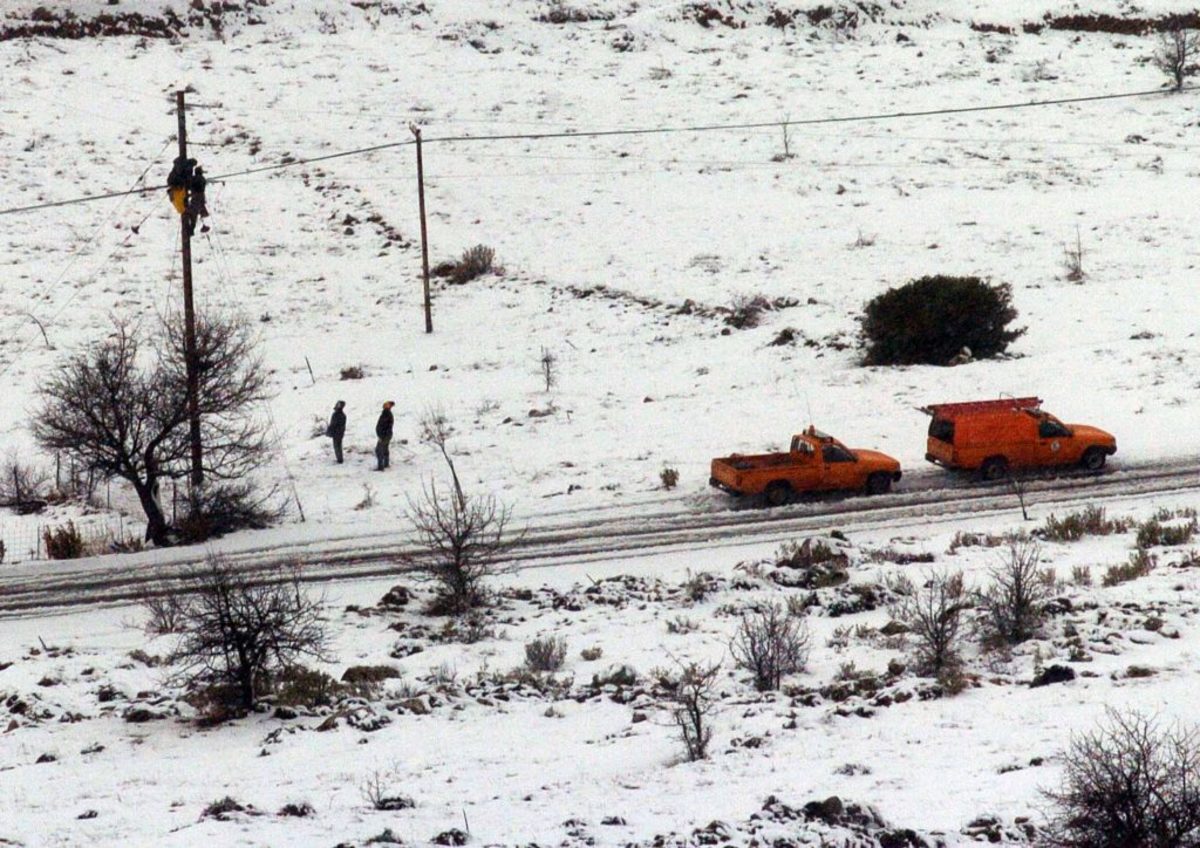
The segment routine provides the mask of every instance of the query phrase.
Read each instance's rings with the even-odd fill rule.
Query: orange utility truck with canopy
[[[869,494],[881,494],[889,491],[892,483],[901,479],[900,464],[896,459],[876,451],[847,448],[843,443],[811,426],[802,433],[793,436],[789,452],[755,455],[733,455],[711,460],[710,485],[736,495],[762,495],[768,504],[775,506],[785,503],[798,493],[835,490],[859,490]]]
[[[1007,475],[1010,469],[1079,465],[1094,472],[1104,467],[1107,457],[1117,452],[1116,441],[1113,435],[1092,426],[1080,424],[1065,424],[1041,409],[1041,398],[1027,397],[931,405],[921,410],[932,416],[928,431],[926,460],[950,469],[978,470],[984,480],[997,480]]]

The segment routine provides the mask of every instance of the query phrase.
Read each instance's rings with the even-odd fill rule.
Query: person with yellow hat
[[[391,408],[395,405],[393,401],[383,403],[383,408],[376,425],[377,444],[375,451],[377,462],[377,471],[382,471],[390,466],[390,459],[389,446],[393,435],[394,417]]]

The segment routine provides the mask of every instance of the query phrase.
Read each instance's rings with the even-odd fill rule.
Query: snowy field
[[[1157,90],[1151,38],[1050,30],[1024,35],[1021,25],[1081,10],[1060,0],[908,0],[862,16],[857,27],[765,24],[772,2],[712,3],[730,23],[699,24],[696,3],[564,3],[594,20],[559,25],[538,20],[560,6],[528,0],[337,4],[292,0],[227,13],[223,32],[196,25],[182,38],[17,38],[0,42],[0,210],[164,182],[174,153],[173,92],[188,87],[191,150],[211,176],[409,139],[410,121],[423,126],[432,260],[450,260],[475,243],[493,246],[503,272],[434,291],[434,334],[423,333],[414,149],[410,146],[221,180],[209,188],[212,231],[193,241],[199,304],[242,313],[258,326],[276,394],[266,410],[281,451],[264,476],[296,494],[308,523],[256,534],[266,539],[403,531],[406,498],[442,469],[435,450],[416,442],[418,417],[438,407],[452,420],[455,461],[468,486],[511,501],[516,518],[601,506],[635,513],[647,503],[721,504],[706,486],[711,456],[781,446],[810,420],[856,447],[877,448],[922,468],[926,403],[1036,393],[1062,420],[1094,423],[1118,436],[1117,465],[1197,456],[1199,121],[1195,93],[937,117],[804,125],[810,119]],[[162,655],[169,640],[147,641],[136,607],[0,622],[0,845],[358,845],[387,828],[412,844],[459,827],[477,844],[639,844],[725,820],[741,841],[769,795],[794,808],[832,794],[875,807],[889,823],[959,844],[970,821],[995,814],[1008,840],[1019,816],[1038,818],[1070,730],[1090,727],[1109,704],[1186,717],[1197,674],[1194,555],[1164,550],[1152,575],[1111,589],[1098,586],[1104,570],[1131,555],[1130,533],[1045,549],[1074,608],[1008,659],[970,655],[976,685],[954,698],[920,697],[928,682],[907,675],[885,685],[893,705],[823,695],[848,661],[880,675],[905,649],[879,639],[885,607],[832,619],[826,596],[812,614],[813,656],[788,695],[758,696],[726,656],[737,613],[755,598],[796,595],[734,567],[775,553],[773,545],[511,575],[490,637],[469,646],[413,636],[422,652],[396,659],[393,626],[441,628],[413,610],[370,612],[391,581],[328,586],[338,676],[349,665],[388,663],[404,671],[364,706],[200,728],[163,669],[128,654]],[[148,322],[179,305],[178,222],[161,192],[0,217],[0,455],[33,456],[28,427],[41,374],[127,315]],[[888,288],[927,274],[971,274],[1010,284],[1024,334],[1005,359],[954,367],[860,368],[856,339],[862,304]],[[712,760],[683,764],[664,705],[648,683],[625,704],[586,688],[594,675],[626,662],[646,681],[678,659],[725,659]],[[851,585],[927,568],[872,560],[870,550],[923,551],[982,586],[996,549],[947,550],[956,531],[1011,531],[1015,526],[914,526],[891,536],[852,538]],[[569,641],[565,690],[497,699],[491,681],[520,663],[526,641],[552,633]],[[780,128],[565,139],[437,142],[437,138],[787,121],[787,153]],[[1087,646],[1076,681],[1029,690],[1034,665],[1069,657],[1068,623]],[[716,310],[754,295],[796,304],[766,313],[759,328],[730,331]],[[373,473],[373,422],[383,400],[398,402],[392,470]],[[359,790],[377,772],[417,805],[396,814],[370,811]],[[187,12],[183,2],[58,2],[79,14]],[[348,403],[347,464],[335,466],[321,429],[336,399]],[[589,601],[582,588],[621,574],[663,585],[612,590],[617,605]],[[722,578],[710,597],[693,603],[678,587],[701,570]],[[37,3],[13,0],[0,7],[0,29],[29,22]],[[205,806],[228,795],[262,813],[201,818]],[[1108,503],[1109,511],[1136,517],[1194,502]],[[1080,234],[1084,281],[1067,282],[1063,248]],[[30,520],[3,515],[0,538],[36,535]],[[114,486],[111,505],[137,527],[136,503]],[[1132,3],[1093,0],[1086,12],[1134,15]],[[546,350],[556,358],[556,385],[546,391],[538,360]],[[140,725],[121,719],[131,704],[165,716]],[[276,817],[284,803],[311,804],[312,817]],[[1095,587],[1070,584],[1074,565],[1093,569]],[[1146,0],[1135,14],[1163,15],[1178,4]],[[660,492],[662,468],[679,469],[679,489]],[[686,635],[666,632],[677,615],[698,625]],[[577,599],[578,612],[549,604],[554,592]],[[1015,28],[1016,35],[977,31],[971,23]],[[789,327],[797,342],[771,345]]]
[[[1196,551],[1158,548],[1152,575],[1113,587],[1100,587],[1108,568],[1128,561],[1133,533],[1043,545],[1043,562],[1059,579],[1057,613],[1039,637],[1008,652],[967,649],[967,690],[944,698],[935,682],[893,669],[908,660],[912,642],[884,635],[890,578],[962,570],[970,587],[984,589],[1005,548],[950,545],[956,532],[996,535],[1033,528],[1030,523],[997,519],[956,525],[920,524],[849,539],[849,583],[814,591],[807,619],[813,641],[807,671],[787,677],[783,692],[758,694],[730,659],[728,642],[741,614],[763,600],[806,599],[809,591],[775,584],[775,546],[725,549],[580,568],[526,571],[502,581],[503,601],[486,619],[487,636],[471,644],[441,641],[442,623],[419,612],[426,589],[402,609],[375,607],[390,582],[330,585],[325,598],[336,660],[320,667],[337,678],[350,666],[387,664],[401,673],[372,696],[277,717],[269,711],[206,729],[158,661],[174,638],[143,635],[144,611],[125,607],[0,623],[0,719],[0,837],[18,845],[358,845],[387,830],[410,844],[422,844],[453,828],[470,832],[472,844],[650,844],[656,834],[698,845],[693,830],[723,821],[735,844],[745,844],[747,819],[772,795],[794,808],[832,795],[874,807],[888,823],[952,845],[970,844],[969,824],[988,818],[1009,845],[1022,817],[1040,825],[1046,805],[1040,791],[1057,786],[1060,753],[1073,729],[1088,729],[1108,707],[1147,709],[1165,720],[1190,717],[1196,665]],[[712,755],[706,762],[686,763],[655,676],[693,659],[722,662]],[[567,662],[544,692],[505,677],[524,662],[524,643],[552,634],[567,641]],[[397,812],[376,812],[363,799],[362,786],[377,776],[416,806]],[[843,832],[817,826],[783,828],[796,844],[876,845],[872,842],[815,842]],[[1039,666],[1072,667],[1076,680],[1037,688],[1028,686]],[[635,684],[594,688],[590,682],[624,664],[639,675]],[[1147,519],[1149,508],[1117,500],[1105,504],[1110,517]],[[202,812],[226,796],[254,809],[218,819]],[[838,612],[837,604],[873,597],[876,608]],[[286,803],[313,807],[307,818],[276,815]],[[703,574],[708,591],[698,598],[686,587]],[[900,555],[927,556],[932,563],[896,565]],[[1172,510],[1196,505],[1194,499],[1164,499]],[[1088,568],[1094,586],[1079,586],[1077,568]],[[152,720],[130,724],[132,710],[148,711]]]
[[[1195,96],[1187,95],[885,122],[790,127],[787,160],[780,129],[538,141],[430,143],[425,150],[433,261],[451,259],[476,242],[493,246],[504,274],[434,291],[435,334],[423,334],[414,156],[411,147],[231,179],[209,190],[213,231],[194,242],[199,303],[242,312],[259,326],[277,392],[269,411],[283,450],[269,475],[295,487],[310,522],[369,526],[397,520],[422,476],[440,471],[435,452],[415,442],[418,416],[440,406],[453,421],[460,471],[529,512],[632,498],[657,488],[663,466],[678,468],[682,496],[706,495],[709,457],[778,446],[811,420],[854,446],[881,448],[912,469],[924,465],[924,404],[982,396],[1038,394],[1064,420],[1094,423],[1118,435],[1117,462],[1193,455],[1197,351]],[[905,4],[841,37],[829,27],[766,27],[767,5],[739,4],[734,27],[698,25],[679,5],[589,7],[613,20],[563,25],[536,22],[543,5],[456,2],[390,15],[295,2],[259,9],[260,26],[230,24],[222,41],[199,27],[188,39],[11,40],[0,47],[8,84],[0,133],[3,208],[130,187],[143,171],[161,184],[174,154],[173,90],[190,85],[192,147],[210,175],[410,138],[406,126],[419,121],[428,137],[790,120],[1157,89],[1162,75],[1147,64],[1149,39],[1056,32],[1014,37],[972,31],[970,21],[1012,25],[1053,10],[1031,4]],[[115,314],[151,317],[179,305],[178,225],[163,196],[155,194],[4,217],[0,436],[11,449],[25,451],[38,374],[85,341],[103,336]],[[857,317],[870,297],[921,274],[976,274],[1011,284],[1025,333],[1010,359],[950,368],[858,368]],[[726,333],[721,317],[679,314],[683,303],[722,308],[742,294],[795,299],[799,305],[767,313],[760,328]],[[393,472],[373,475],[373,419],[386,399],[398,402]],[[338,398],[349,403],[348,463],[338,469],[317,429]],[[1063,258],[1078,229],[1085,253],[1083,284],[1066,282]],[[538,361],[544,348],[556,357],[556,386],[545,392]],[[788,326],[799,334],[794,345],[769,345]],[[364,380],[338,380],[345,367],[362,366]],[[375,507],[355,512],[370,485]]]

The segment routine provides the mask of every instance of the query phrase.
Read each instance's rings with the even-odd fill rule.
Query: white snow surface
[[[762,122],[922,110],[1158,89],[1150,38],[1051,31],[1013,36],[973,31],[971,22],[1012,26],[1081,10],[1061,0],[894,2],[847,37],[826,26],[767,27],[768,2],[713,3],[744,27],[699,26],[684,3],[566,3],[613,18],[560,25],[538,21],[551,4],[473,0],[347,4],[295,0],[232,13],[222,34],[197,25],[183,38],[15,39],[0,43],[0,209],[34,204],[164,182],[174,151],[173,91],[188,86],[190,142],[210,176],[407,139],[410,121],[424,127],[431,258],[438,263],[479,242],[495,248],[502,271],[461,286],[434,285],[434,334],[423,333],[414,150],[410,146],[240,177],[210,186],[211,231],[193,242],[200,307],[237,310],[257,323],[277,396],[263,412],[279,435],[280,455],[262,474],[296,492],[312,538],[403,529],[407,498],[442,468],[436,452],[416,440],[420,414],[440,407],[455,425],[452,447],[467,485],[510,501],[518,518],[557,510],[671,499],[723,503],[706,488],[711,456],[779,447],[810,420],[854,446],[876,448],[921,467],[927,403],[1035,393],[1062,419],[1097,424],[1118,436],[1117,464],[1196,455],[1198,125],[1194,94],[936,117],[788,127],[789,159],[779,128],[552,140],[433,141],[445,137]],[[632,726],[629,708],[607,703],[525,703],[399,716],[377,733],[299,731],[262,744],[279,722],[263,716],[205,731],[175,720],[132,726],[102,712],[93,692],[105,680],[129,694],[163,688],[162,675],[125,657],[146,642],[126,608],[0,624],[0,695],[38,693],[55,719],[0,734],[0,844],[331,845],[391,828],[418,843],[467,819],[479,844],[562,841],[564,820],[584,819],[599,842],[617,844],[752,814],[772,792],[793,805],[831,794],[874,805],[895,825],[954,834],[977,814],[1035,815],[1054,768],[997,769],[1053,754],[1111,703],[1181,714],[1194,688],[1194,576],[1162,567],[1151,579],[1085,596],[1159,604],[1180,640],[1122,641],[1122,653],[1095,657],[1097,677],[1031,691],[1011,682],[1030,673],[1031,647],[1004,674],[954,699],[896,705],[867,720],[805,709],[787,732],[784,701],[723,709],[713,761],[683,766],[664,713]],[[179,305],[178,223],[161,192],[0,217],[0,452],[29,457],[38,379],[126,315],[145,322]],[[887,288],[933,273],[974,274],[1010,284],[1025,333],[1008,358],[951,368],[860,368],[855,342],[861,305]],[[693,612],[699,633],[667,637],[661,606],[527,617],[477,646],[438,646],[398,663],[412,678],[445,661],[463,678],[518,663],[523,642],[542,632],[566,635],[577,680],[622,661],[645,673],[678,657],[722,656],[730,620],[711,616],[723,597]],[[383,621],[336,611],[376,600],[387,584],[372,581],[329,588],[340,663],[385,662],[393,639]],[[737,561],[717,551],[512,578],[531,588],[629,572],[678,583],[689,569],[729,574]],[[721,318],[679,313],[684,302],[711,309],[746,295],[797,299],[753,329],[724,333]],[[819,620],[808,685],[826,684],[846,659],[879,670],[890,655],[873,648],[828,649],[834,620]],[[314,819],[197,820],[202,807],[227,794],[270,813],[287,800],[313,803]],[[375,769],[394,770],[418,808],[389,816],[365,810],[357,787]],[[1124,561],[1131,540],[1121,536],[1052,552],[1058,572]],[[392,470],[373,474],[373,421],[384,399],[398,402]],[[327,440],[312,436],[338,398],[348,401],[347,465],[333,465]],[[49,3],[77,14],[188,12],[185,2]],[[913,544],[983,572],[995,552],[946,557],[945,531],[912,529]],[[1079,234],[1085,251],[1083,284],[1065,281],[1064,246]],[[31,20],[38,2],[11,0],[0,9],[0,28]],[[555,355],[557,384],[546,392],[537,362],[544,349]],[[728,749],[731,738],[771,731],[764,749]],[[1086,12],[1134,14],[1133,3],[1090,0]],[[680,490],[657,493],[662,467],[680,470]],[[112,504],[136,526],[136,505],[114,488]],[[1178,3],[1146,0],[1136,14],[1177,12]],[[1135,662],[1161,670],[1148,680],[1121,676]],[[802,337],[794,346],[769,345],[788,326]],[[585,664],[577,652],[595,641],[605,658]],[[869,775],[834,774],[847,761],[869,765]],[[363,366],[364,380],[339,380],[346,366]],[[735,675],[730,698],[754,698]],[[0,535],[29,527],[4,515]],[[48,658],[38,640],[75,653]],[[293,538],[295,525],[253,536]]]

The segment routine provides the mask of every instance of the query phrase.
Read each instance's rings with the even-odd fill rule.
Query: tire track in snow
[[[620,506],[572,509],[550,515],[528,527],[525,536],[502,556],[501,562],[516,571],[632,558],[666,552],[778,542],[803,534],[838,529],[851,532],[920,526],[1013,512],[1019,508],[1016,496],[1005,484],[980,484],[934,472],[916,473],[905,491],[883,496],[828,499],[769,510],[732,509],[707,496]],[[178,584],[179,576],[204,557],[202,550],[191,548],[46,564],[34,574],[10,572],[0,575],[0,617],[24,616],[76,606],[128,602],[153,589]],[[405,533],[378,533],[357,538],[266,547],[225,553],[226,558],[250,572],[263,572],[282,562],[297,562],[304,566],[303,580],[313,582],[397,576],[419,565],[424,554]],[[1063,508],[1105,500],[1134,499],[1200,490],[1200,459],[1183,462],[1145,464],[1101,473],[1032,478],[1026,481],[1026,498],[1031,506]],[[639,507],[649,510],[641,516],[628,512]]]

